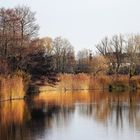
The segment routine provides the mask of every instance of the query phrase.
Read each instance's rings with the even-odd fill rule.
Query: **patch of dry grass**
[[[14,76],[10,77],[11,76],[3,77],[5,76],[0,76],[0,100],[11,98],[22,97],[24,97],[24,86],[22,78],[18,76]]]
[[[105,75],[95,76],[88,74],[82,73],[78,73],[80,74],[60,74],[59,77],[60,81],[56,87],[55,87],[56,89],[65,90],[88,90],[86,89],[95,90],[101,90],[108,89],[109,87],[109,85],[116,84],[124,85],[125,87],[129,87],[130,82],[135,83],[135,84],[139,89],[140,87],[140,76],[135,76],[130,79],[130,81],[129,82],[129,77],[126,75],[122,75],[114,76],[116,75],[109,76]]]

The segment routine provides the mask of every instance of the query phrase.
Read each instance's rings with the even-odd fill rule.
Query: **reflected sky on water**
[[[64,93],[56,91],[47,92],[41,93],[35,97],[31,100],[27,101],[18,100],[9,102],[4,102],[0,103],[0,140],[67,140],[78,140],[76,139],[85,140],[113,140],[139,140],[140,136],[140,93],[113,93],[98,91],[88,91],[84,91],[66,92]]]

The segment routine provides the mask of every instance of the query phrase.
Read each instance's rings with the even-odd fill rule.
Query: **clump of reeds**
[[[140,76],[135,76],[130,79],[128,75],[101,75],[95,76],[90,74],[80,73],[78,74],[60,74],[59,77],[60,78],[60,82],[57,87],[60,89],[62,89],[69,90],[67,89],[74,90],[78,89],[81,90],[88,89],[93,90],[97,89],[98,90],[102,90],[109,89],[110,86],[115,87],[125,87],[125,89],[130,89],[130,86],[133,86],[135,88],[140,88]]]
[[[0,76],[0,100],[2,100],[16,98],[24,97],[25,94],[24,89],[24,85],[23,78],[19,76],[13,75],[15,76]]]
[[[89,80],[89,76],[86,74],[81,73],[76,75],[72,74],[63,74],[59,75],[60,79],[59,88],[62,89],[69,90],[74,89],[72,90],[82,89],[80,90],[84,89],[88,89]]]

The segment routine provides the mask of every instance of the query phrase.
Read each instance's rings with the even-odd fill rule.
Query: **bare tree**
[[[37,36],[38,34],[39,26],[35,23],[36,21],[35,15],[36,13],[31,11],[30,7],[22,6],[18,6],[20,7],[16,7],[15,10],[17,16],[19,17],[20,29],[19,28],[21,38],[24,39],[31,39]]]
[[[96,49],[98,50],[101,55],[106,56],[109,50],[110,43],[110,39],[109,41],[108,37],[106,37],[102,40],[101,41],[100,43],[96,45]]]
[[[139,67],[140,55],[140,35],[129,35],[128,37],[127,44],[125,50],[126,48],[126,52],[128,55],[129,70],[129,78],[131,78],[134,74],[135,76],[136,68],[138,65]]]
[[[122,35],[117,35],[113,36],[110,43],[111,43],[110,48],[111,53],[113,53],[113,55],[114,59],[113,59],[115,63],[112,63],[114,70],[115,68],[115,73],[118,74],[120,67],[123,62],[122,57],[123,59],[123,54],[124,46],[125,42]]]
[[[73,47],[70,42],[66,39],[60,37],[56,37],[53,42],[52,44],[54,52],[56,63],[56,68],[58,72],[65,72],[67,68],[66,67],[68,63],[68,57],[71,53],[72,55]]]
[[[108,58],[108,66],[111,71],[116,74],[118,74],[120,68],[123,62],[123,53],[125,46],[125,41],[123,36],[121,35],[115,35],[110,39],[109,40],[106,36],[98,45],[97,43],[96,47],[99,52],[99,54],[103,55],[107,60]]]

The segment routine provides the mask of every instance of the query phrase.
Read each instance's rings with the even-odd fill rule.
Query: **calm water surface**
[[[53,91],[48,93],[41,93],[32,100],[28,101],[24,101],[20,100],[0,103],[0,140],[79,140],[128,140],[140,140],[140,93],[114,93],[87,91],[81,91],[71,93],[69,92],[61,93],[57,91]]]

